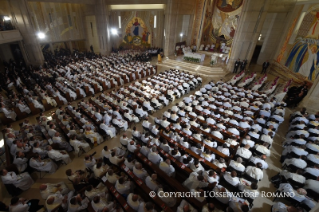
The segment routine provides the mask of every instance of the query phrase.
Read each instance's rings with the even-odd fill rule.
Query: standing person
[[[247,59],[245,60],[243,60],[240,66],[241,71],[245,70],[245,68],[247,64]]]
[[[261,71],[262,75],[264,73],[266,73],[267,69],[268,68],[270,64],[268,60],[264,62],[262,66],[262,73]]]
[[[233,73],[237,73],[238,67],[239,69],[240,63],[241,63],[239,57],[235,63],[234,68],[234,69]]]

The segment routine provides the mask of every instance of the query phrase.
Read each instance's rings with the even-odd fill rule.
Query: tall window
[[[156,14],[154,17],[154,28],[156,28],[157,20]]]
[[[119,28],[120,30],[121,28],[121,16],[118,16]]]

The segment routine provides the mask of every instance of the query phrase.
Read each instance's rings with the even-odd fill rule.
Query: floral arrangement
[[[200,59],[191,57],[187,57],[185,55],[183,59],[186,61],[199,63],[200,61]]]

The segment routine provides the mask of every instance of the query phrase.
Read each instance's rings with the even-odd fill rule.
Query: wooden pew
[[[17,115],[16,121],[17,120],[26,118],[29,114],[28,114],[25,112],[21,112],[19,108],[18,107],[14,107],[14,111]]]
[[[85,93],[88,95],[86,96],[90,96],[94,94],[90,91],[89,90],[88,86],[84,86],[85,90]]]
[[[216,158],[224,158],[226,161],[230,159],[231,157],[224,154],[218,151],[218,150],[207,145],[206,144],[204,148],[208,149],[213,153],[219,157]],[[175,131],[184,136],[189,138],[192,141],[196,143],[198,143],[202,145],[203,145],[203,142],[198,140],[197,139],[193,137],[188,135],[182,131],[177,129],[175,129]]]
[[[46,111],[53,109],[54,107],[47,102],[46,99],[43,99],[41,100],[44,107]]]
[[[81,127],[83,129],[84,124],[81,122],[79,118],[75,117],[75,116],[66,106],[65,110],[75,122],[75,123],[79,125],[79,127]]]
[[[221,169],[212,163],[208,161],[207,161],[199,155],[189,149],[186,148],[169,137],[165,136],[162,132],[159,132],[160,137],[164,138],[165,139],[169,142],[172,143],[180,149],[184,150],[186,153],[194,158],[199,160],[204,166],[208,166],[211,170],[212,169],[218,173],[222,172],[221,171]]]
[[[122,170],[126,172],[129,177],[137,184],[139,188],[143,190],[148,196],[149,194],[152,190],[148,188],[146,184],[131,171],[123,164],[120,166]],[[150,198],[154,204],[155,204],[164,211],[167,212],[172,212],[174,211],[170,208],[169,208],[157,195],[152,198],[150,196],[149,200]]]
[[[28,105],[31,111],[32,116],[33,115],[36,115],[40,113],[42,111],[40,109],[36,108],[35,107],[33,103],[32,102],[28,102]]]
[[[163,158],[168,159],[172,162],[172,164],[176,170],[178,170],[178,172],[176,172],[176,174],[181,173],[180,177],[185,179],[193,172],[190,168],[186,166],[178,160],[176,159],[171,155],[167,153],[162,149],[159,147],[157,147],[157,149],[159,153]]]
[[[52,117],[56,122],[60,128],[61,128],[63,133],[64,133],[65,137],[69,139],[68,132],[69,134],[69,130],[68,130],[57,116],[56,114],[53,114]]]
[[[225,130],[221,130],[220,133],[224,135],[223,136],[227,137],[228,138],[232,138],[234,137],[239,138],[239,136],[233,134]],[[217,126],[210,124],[203,120],[199,119],[196,120],[202,124],[206,124],[212,128],[215,129],[217,128]],[[190,117],[193,119],[197,118],[193,116],[188,113],[185,113]]]
[[[2,111],[0,114],[0,119],[2,124],[7,124],[13,122],[15,121],[11,119],[6,117],[4,113]]]
[[[159,178],[163,180],[163,181],[177,192],[183,192],[185,193],[190,191],[186,188],[178,181],[174,178],[170,177],[157,166],[150,161],[142,154],[138,151],[135,151],[134,153],[135,155],[139,160],[141,162],[145,165],[149,167],[151,170],[157,174]],[[192,197],[186,197],[185,199],[196,208],[201,209],[202,207],[202,205],[206,204],[206,200],[205,202],[199,202],[196,198]]]
[[[112,184],[106,180],[107,181],[103,181],[101,178],[102,183],[107,187],[110,192],[109,192],[119,204],[120,204],[124,211],[129,212],[135,212],[135,210],[130,207],[127,203],[127,202],[123,196],[119,193],[117,191],[113,185],[114,184]]]
[[[228,127],[233,127],[239,130],[241,134],[243,134],[248,130],[245,130],[245,129],[228,122],[227,122],[224,124],[230,126]],[[222,121],[221,120],[220,118],[217,118],[213,116],[210,114],[202,113],[206,116],[213,118],[218,121]],[[197,113],[198,114],[199,114],[202,112],[198,110],[194,108],[193,107],[193,111]],[[236,117],[228,115],[227,113],[227,116],[233,119],[236,119],[234,118],[238,119],[236,120],[239,121],[237,120],[242,121]],[[219,111],[217,111],[215,112],[223,115],[224,115],[226,114]],[[210,108],[209,108],[210,110],[212,109]]]
[[[82,106],[80,105],[79,107],[84,114],[91,119],[96,127],[97,130],[99,134],[100,134],[105,138],[107,135],[105,131],[100,128],[100,124],[104,122],[102,121],[101,121],[96,118],[95,118],[94,114],[91,113]],[[90,100],[93,102],[91,99]]]

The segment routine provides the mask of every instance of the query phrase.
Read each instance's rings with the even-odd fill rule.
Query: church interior
[[[208,212],[319,212],[319,203],[319,2],[315,0],[0,0],[0,177],[0,211],[21,212],[34,211],[63,212],[117,212],[124,211],[151,212],[155,211]]]

